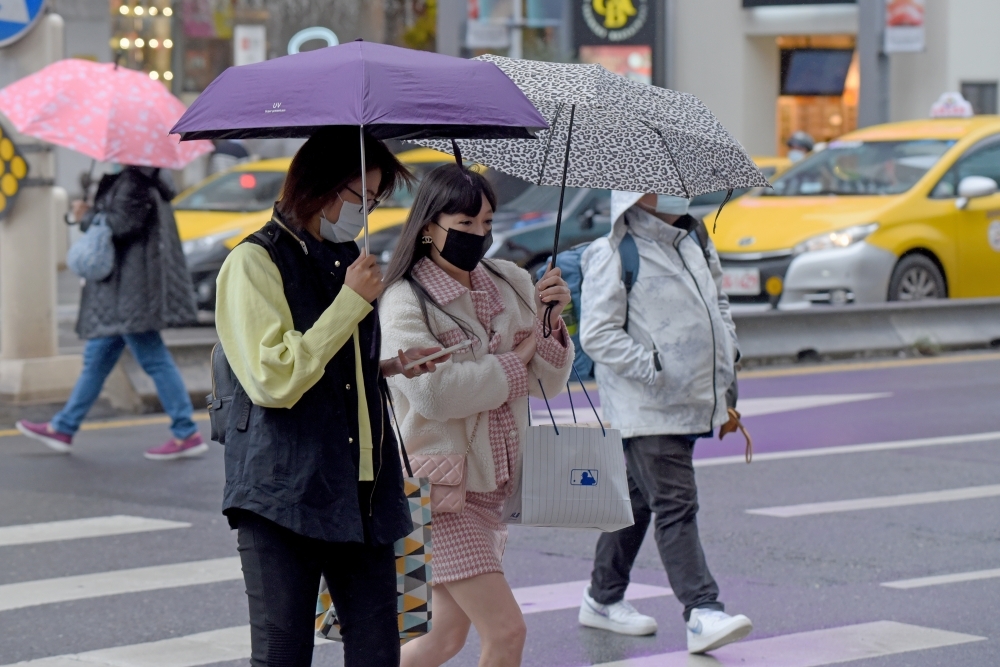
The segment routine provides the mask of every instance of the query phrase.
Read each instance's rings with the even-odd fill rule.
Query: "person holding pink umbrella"
[[[15,425],[23,434],[59,452],[69,453],[75,434],[126,346],[155,384],[163,409],[170,415],[172,437],[162,445],[146,450],[145,457],[160,461],[201,455],[208,450],[192,418],[193,407],[177,367],[159,332],[164,328],[196,322],[194,295],[170,201],[176,194],[165,168],[179,168],[212,149],[211,142],[180,143],[167,132],[185,110],[183,104],[145,74],[112,65],[65,59],[0,90],[0,109],[19,131],[44,141],[76,150],[98,160],[115,162],[123,167],[101,179],[93,207],[82,201],[73,202],[73,214],[84,232],[99,221],[110,229],[114,252],[114,266],[106,278],[85,280],[76,331],[86,341],[83,370],[65,407],[47,423],[20,421]]]

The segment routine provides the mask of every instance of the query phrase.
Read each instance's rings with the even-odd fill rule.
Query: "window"
[[[948,140],[913,140],[909,141],[883,141],[879,142],[833,141],[826,150],[806,158],[774,181],[772,191],[764,190],[761,194],[765,196],[869,195],[890,195],[905,192],[915,185],[955,142]]]
[[[958,185],[962,179],[968,176],[983,176],[988,177],[1000,184],[1000,134],[971,149],[950,169],[932,191],[930,196],[937,199],[952,198],[957,196]]]
[[[961,94],[971,104],[975,114],[996,114],[998,111],[998,86],[997,82],[963,82],[961,85]]]
[[[285,172],[271,171],[233,171],[212,180],[185,197],[174,202],[174,208],[178,210],[197,210],[246,212],[270,209],[279,195],[285,178]]]

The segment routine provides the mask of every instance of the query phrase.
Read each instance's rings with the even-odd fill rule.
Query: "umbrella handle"
[[[366,173],[365,137],[363,124],[359,126],[360,144],[360,156],[361,170],[362,192],[361,202],[363,213],[364,245],[365,255],[370,254],[369,243],[368,209],[367,198]]]
[[[551,262],[549,266],[550,269],[556,266],[560,235],[569,159],[575,112],[575,103],[571,107],[564,161],[560,195],[554,237],[554,242]],[[543,320],[543,338],[551,337],[552,329],[551,317],[555,303],[549,303],[546,309]]]

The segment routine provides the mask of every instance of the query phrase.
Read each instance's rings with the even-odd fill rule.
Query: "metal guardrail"
[[[813,307],[805,310],[734,313],[742,353],[747,360],[769,360],[813,358],[817,356],[846,356],[869,352],[885,353],[914,349],[941,350],[1000,346],[1000,298],[931,300],[911,303],[895,302],[883,304]]]
[[[869,353],[884,354],[917,348],[926,351],[1000,346],[1000,299],[957,299],[904,303],[818,307],[793,311],[734,312],[743,359],[750,363],[791,361],[827,357],[843,357]],[[204,407],[204,396],[210,392],[209,354],[216,338],[212,329],[204,329],[182,340],[167,334],[167,341],[181,371],[196,408]],[[124,355],[122,365],[130,386],[120,388],[129,395],[119,398],[121,404],[156,404],[155,386],[129,355]]]

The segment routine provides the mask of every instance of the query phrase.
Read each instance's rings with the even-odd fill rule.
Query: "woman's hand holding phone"
[[[441,351],[442,347],[432,347],[428,348],[410,348],[406,350],[399,350],[397,358],[380,362],[384,377],[400,374],[407,378],[413,378],[428,373],[432,373],[436,370],[437,364],[445,362],[451,358],[451,354],[447,354],[408,369],[407,366],[413,362],[435,354]]]

